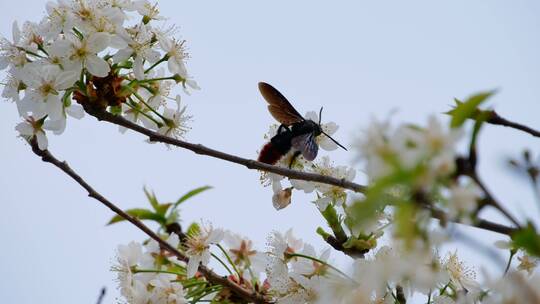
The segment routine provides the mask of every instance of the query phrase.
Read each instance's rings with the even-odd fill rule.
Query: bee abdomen
[[[263,147],[259,155],[258,160],[260,162],[266,163],[269,164],[275,164],[284,154],[281,150],[276,147],[272,142],[270,142],[263,146]]]

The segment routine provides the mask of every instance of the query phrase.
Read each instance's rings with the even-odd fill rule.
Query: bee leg
[[[291,169],[291,168],[294,163],[294,162],[296,159],[301,153],[300,151],[295,151],[290,161],[289,165],[289,169]]]

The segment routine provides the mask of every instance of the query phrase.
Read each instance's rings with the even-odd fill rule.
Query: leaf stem
[[[342,271],[330,264],[324,261],[317,258],[302,254],[298,253],[285,253],[287,257],[299,257],[311,260],[324,265],[332,269],[340,274],[344,277],[352,281],[352,282],[356,282],[355,280]]]
[[[161,63],[169,59],[169,57],[166,53],[162,58],[155,63],[143,72],[145,73],[145,74],[152,70],[154,68]]]
[[[223,247],[219,244],[215,244],[222,252],[225,256],[230,264],[231,265],[238,276],[239,279],[243,278],[242,277],[241,273],[238,270],[236,266],[232,260],[229,255]]]
[[[227,271],[230,275],[233,275],[232,271],[230,269],[218,256],[213,253],[211,253],[211,256],[215,258]]]

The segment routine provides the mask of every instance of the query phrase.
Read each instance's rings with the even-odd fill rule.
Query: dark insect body
[[[346,149],[322,130],[320,123],[322,108],[320,110],[318,123],[312,120],[303,118],[281,93],[276,89],[267,83],[259,82],[259,89],[264,98],[268,103],[268,109],[272,116],[281,124],[278,129],[276,135],[271,138],[270,142],[263,146],[258,158],[258,161],[273,165],[293,148],[295,152],[289,165],[291,167],[296,157],[301,154],[306,160],[311,161],[316,158],[318,151],[318,146],[315,139],[322,134],[328,137],[343,149]]]

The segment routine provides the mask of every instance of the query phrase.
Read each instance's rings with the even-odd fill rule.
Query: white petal
[[[56,40],[48,49],[49,55],[55,57],[66,57],[69,53],[71,49],[71,44],[68,40],[64,39],[62,40]]]
[[[319,141],[319,146],[323,149],[327,151],[332,151],[337,149],[338,147],[336,143],[335,143],[326,136],[327,135],[321,134],[321,138]]]
[[[116,63],[119,63],[128,59],[133,53],[133,49],[129,48],[119,50],[113,57],[113,61]]]
[[[187,276],[188,278],[192,278],[194,276],[198,269],[199,263],[200,265],[201,257],[199,256],[191,256],[189,259],[187,266]]]
[[[208,238],[207,242],[210,243],[217,243],[221,241],[223,239],[224,235],[224,231],[221,229],[214,229]]]
[[[66,121],[65,117],[62,116],[62,118],[54,121],[50,119],[46,120],[43,125],[43,129],[52,130],[55,135],[59,135],[63,133],[65,129],[66,125]]]
[[[282,187],[281,181],[277,180],[279,181],[273,181],[272,184],[272,189],[274,193],[278,193],[278,192],[282,191],[283,188]]]
[[[87,47],[89,51],[94,53],[98,53],[108,47],[108,46],[110,42],[110,33],[98,32],[93,34],[91,34],[89,38],[88,36]]]
[[[67,108],[66,109],[66,113],[71,116],[77,119],[79,119],[83,118],[85,113],[83,108],[81,105],[77,104],[72,104]]]
[[[329,122],[325,124],[323,124],[323,128],[326,133],[330,135],[333,135],[339,128],[339,126],[334,122]]]
[[[182,61],[175,60],[174,58],[170,58],[168,61],[168,67],[171,72],[172,73],[177,74],[185,78],[187,77],[187,71]]]
[[[318,122],[318,114],[314,111],[310,111],[306,113],[305,118],[308,119],[312,120],[316,122]]]
[[[56,79],[56,89],[59,90],[64,90],[70,87],[72,87],[79,77],[79,73],[78,73],[74,71],[66,71],[59,74]]]
[[[206,250],[202,253],[201,258],[201,263],[204,267],[205,266],[209,263],[211,255],[211,254],[209,250]]]
[[[173,45],[172,40],[166,37],[161,37],[161,39],[159,39],[159,43],[161,48],[166,52],[169,52],[171,49]]]
[[[19,41],[21,36],[20,29],[19,29],[17,21],[14,21],[12,25],[12,38],[14,43],[17,44]]]
[[[318,199],[315,202],[318,208],[321,212],[326,210],[331,201],[332,200],[328,197],[322,197]]]
[[[147,50],[144,54],[145,59],[146,59],[152,64],[156,62],[161,59],[161,55],[158,51],[151,49],[149,50]]]
[[[92,75],[100,77],[106,77],[110,71],[110,67],[107,62],[103,59],[95,55],[89,55],[86,59],[86,66],[88,70]]]
[[[32,126],[28,123],[26,122],[22,122],[18,124],[17,124],[15,128],[15,130],[19,132],[22,135],[31,136],[34,134],[34,130]]]
[[[120,36],[118,35],[112,34],[111,36],[110,34],[110,39],[109,46],[116,49],[123,49],[127,47],[128,45],[126,41]]]
[[[48,146],[48,140],[44,132],[40,131],[41,132],[37,132],[36,137],[37,143],[40,150],[46,150]]]
[[[57,95],[50,95],[47,99],[45,104],[46,106],[46,111],[49,116],[50,119],[54,121],[57,120],[61,119],[63,116],[63,106],[60,99]]]
[[[141,56],[137,56],[134,61],[133,67],[133,71],[136,79],[141,80],[145,79],[144,78],[144,72],[143,59]]]
[[[0,57],[0,70],[2,70],[6,68],[8,67],[6,66],[8,66],[10,62],[8,57]]]
[[[186,81],[186,85],[190,87],[195,90],[199,90],[201,89],[195,80],[189,79]]]

